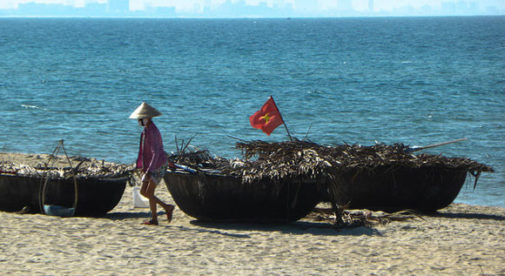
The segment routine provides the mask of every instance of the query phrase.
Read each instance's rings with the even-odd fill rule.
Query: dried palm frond
[[[352,145],[324,146],[311,142],[297,140],[284,142],[270,143],[262,141],[253,141],[249,143],[237,143],[237,148],[242,149],[244,157],[248,160],[238,173],[247,179],[251,179],[267,177],[275,179],[290,175],[314,177],[321,174],[338,174],[353,169],[372,170],[376,168],[385,166],[418,168],[425,167],[442,167],[466,170],[477,176],[481,172],[493,172],[492,168],[488,166],[466,158],[450,158],[439,155],[422,154],[416,155],[408,151],[408,146],[401,144],[388,145],[378,144],[371,146]],[[254,156],[258,156],[256,160],[250,161]]]

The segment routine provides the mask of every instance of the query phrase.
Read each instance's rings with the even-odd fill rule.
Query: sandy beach
[[[336,230],[329,223],[306,219],[287,225],[266,225],[198,222],[176,208],[173,222],[168,224],[164,215],[160,212],[160,226],[149,226],[140,224],[149,216],[147,208],[133,208],[132,187],[127,186],[121,201],[109,214],[101,218],[76,217],[64,218],[35,214],[23,214],[0,212],[0,266],[2,274],[31,275],[215,275],[505,275],[505,209],[501,208],[453,204],[434,215],[424,215],[405,221],[393,221],[387,224]],[[156,193],[160,198],[173,203],[166,186],[162,183]]]
[[[505,209],[454,204],[443,210],[436,216],[428,216],[403,222],[394,222],[369,228],[362,227],[339,230],[332,229],[325,223],[304,220],[288,225],[218,224],[199,223],[176,208],[174,221],[168,224],[163,215],[159,226],[145,226],[140,224],[148,215],[148,209],[132,208],[132,187],[127,187],[121,203],[104,218],[73,217],[69,218],[54,217],[37,214],[21,214],[1,212],[0,263],[2,273],[22,275],[33,274],[60,275],[135,275],[206,275],[210,274],[223,275],[237,274],[242,275],[392,275],[431,275],[436,274],[459,275],[505,275]],[[168,201],[172,201],[164,185],[156,193]]]

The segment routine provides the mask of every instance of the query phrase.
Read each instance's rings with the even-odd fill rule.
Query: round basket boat
[[[78,200],[74,215],[79,216],[102,216],[114,208],[119,202],[124,192],[128,178],[126,175],[119,177],[77,177]],[[5,174],[0,174],[0,210],[7,211],[18,211],[26,207],[33,212],[41,212],[41,190],[44,179],[39,177]],[[69,208],[73,207],[75,195],[74,183],[73,178],[53,178],[48,181],[45,193],[45,204],[59,206]]]
[[[362,169],[354,169],[336,175],[329,197],[333,199],[337,204],[353,209],[369,209],[373,210],[396,211],[404,209],[412,209],[424,211],[435,211],[445,207],[454,201],[465,182],[467,170],[440,166],[432,166],[419,168],[384,166],[372,170]]]
[[[282,223],[295,221],[306,216],[320,201],[322,186],[316,179],[288,178],[277,181],[261,180],[248,183],[243,183],[240,177],[230,176],[199,172],[194,174],[177,170],[177,172],[167,172],[163,178],[174,200],[180,209],[188,215],[203,221],[264,222],[278,222]]]

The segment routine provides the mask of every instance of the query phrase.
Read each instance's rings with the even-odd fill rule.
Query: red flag
[[[259,111],[258,111],[249,117],[251,126],[255,128],[260,129],[268,135],[272,133],[275,128],[284,123],[281,115],[272,97],[270,97],[265,103]]]

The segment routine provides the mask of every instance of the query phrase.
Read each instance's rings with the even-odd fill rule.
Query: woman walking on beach
[[[151,214],[151,220],[142,223],[149,225],[158,225],[156,206],[158,204],[164,208],[169,222],[172,220],[172,214],[174,209],[174,205],[166,204],[154,195],[156,187],[162,179],[166,171],[168,164],[168,158],[163,148],[163,144],[161,135],[158,129],[152,120],[153,117],[160,116],[160,112],[146,103],[143,102],[128,118],[138,120],[139,125],[143,127],[143,131],[141,135],[138,157],[136,163],[136,168],[141,170],[143,174],[142,179],[142,184],[140,192],[142,195],[149,199],[149,203]]]

